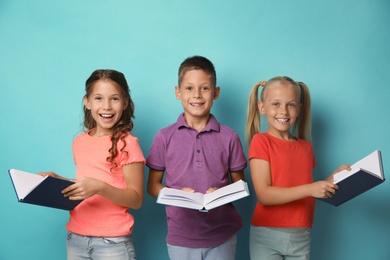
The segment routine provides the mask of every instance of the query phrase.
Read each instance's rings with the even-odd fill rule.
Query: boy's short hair
[[[214,66],[212,62],[206,58],[202,56],[191,56],[193,57],[189,57],[182,62],[179,68],[178,75],[178,83],[180,87],[180,85],[185,74],[187,72],[191,70],[201,70],[205,72],[210,76],[213,87],[217,86],[216,85],[216,72]]]

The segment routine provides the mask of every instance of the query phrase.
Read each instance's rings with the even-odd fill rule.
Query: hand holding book
[[[157,199],[157,203],[162,204],[193,209],[201,211],[207,211],[214,208],[231,202],[240,199],[244,197],[249,196],[249,192],[248,187],[246,182],[240,180],[233,183],[215,190],[215,191],[208,193],[204,194],[196,192],[193,193],[177,189],[164,187],[166,188],[161,189]]]
[[[10,169],[9,172],[19,203],[20,202],[55,208],[66,210],[72,210],[83,200],[70,200],[69,198],[65,197],[62,191],[74,183],[73,181],[67,179],[55,177],[54,173],[46,173],[34,174],[14,169]]]
[[[337,184],[338,188],[335,194],[330,198],[322,199],[318,199],[324,202],[331,204],[335,206],[338,206],[354,198],[359,195],[384,182],[385,180],[381,155],[380,151],[377,150],[350,166],[350,170],[343,170],[333,174],[333,182]]]

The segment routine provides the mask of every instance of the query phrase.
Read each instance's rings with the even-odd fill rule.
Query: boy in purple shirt
[[[158,131],[153,142],[147,161],[149,169],[149,175],[147,189],[150,196],[157,197],[160,190],[164,187],[163,182],[165,172],[165,186],[192,192],[210,193],[219,188],[244,178],[244,170],[247,164],[239,137],[231,128],[218,123],[216,119],[210,112],[214,100],[218,99],[220,88],[216,86],[216,74],[213,64],[206,58],[199,56],[193,56],[184,60],[179,69],[179,77],[178,84],[175,88],[176,98],[181,101],[184,111],[175,123]],[[242,226],[242,219],[231,203],[213,209],[207,212],[171,206],[166,206],[166,210],[168,229],[167,244],[170,260],[196,259],[229,260],[235,259],[236,245],[236,233]]]

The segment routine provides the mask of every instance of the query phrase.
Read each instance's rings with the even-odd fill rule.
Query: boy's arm
[[[240,171],[230,172],[230,174],[231,182],[233,183],[237,181],[242,180],[244,181],[245,180],[244,177],[244,170],[242,170]]]
[[[231,172],[230,171],[230,175],[231,183],[233,183],[240,180],[244,180],[244,170],[239,171]],[[213,187],[209,188],[206,192],[206,194],[210,193],[218,189],[217,187]]]
[[[164,186],[162,183],[163,175],[164,175],[164,171],[158,171],[153,169],[149,169],[149,173],[147,185],[147,191],[150,196],[157,198],[158,195],[161,189],[165,187]]]

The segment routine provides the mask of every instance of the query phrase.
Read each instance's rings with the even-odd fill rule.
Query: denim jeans
[[[236,249],[236,245],[237,239],[235,235],[222,244],[218,246],[209,248],[192,248],[177,246],[175,246],[168,244],[167,245],[169,256],[171,260],[231,260],[235,260]]]
[[[124,236],[118,237],[105,237],[83,236],[67,231],[67,252],[68,260],[90,259],[97,260],[136,260],[135,252],[131,235]]]

